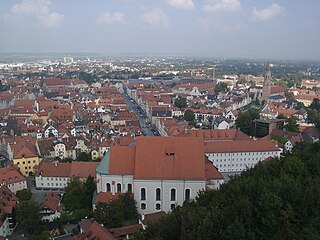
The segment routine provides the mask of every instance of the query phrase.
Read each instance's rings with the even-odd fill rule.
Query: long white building
[[[97,192],[110,192],[115,195],[118,192],[133,192],[137,205],[139,213],[144,214],[160,211],[169,211],[178,205],[182,205],[184,201],[192,200],[197,196],[198,192],[207,188],[216,188],[225,180],[222,176],[205,156],[204,151],[204,143],[202,139],[189,137],[187,138],[162,137],[138,137],[134,146],[112,146],[96,170]]]
[[[217,141],[205,142],[205,149],[206,155],[211,162],[218,168],[219,172],[235,173],[240,172],[248,168],[254,167],[256,164],[270,157],[279,157],[282,151],[275,142],[268,140],[236,140],[232,141]]]

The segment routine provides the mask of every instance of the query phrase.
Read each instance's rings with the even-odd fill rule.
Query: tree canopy
[[[94,212],[94,218],[98,223],[102,223],[105,227],[110,228],[119,227],[123,226],[125,221],[131,221],[136,219],[138,215],[135,201],[131,193],[127,191],[127,193],[120,195],[118,199],[111,201],[108,203],[98,203]]]
[[[252,108],[251,108],[244,112],[241,112],[236,120],[236,127],[239,128],[240,128],[240,130],[248,135],[254,136],[254,122],[252,122],[256,119],[259,119],[259,110]]]
[[[227,183],[222,185],[219,190],[202,192],[196,200],[190,203],[185,203],[182,207],[178,207],[156,224],[149,224],[145,233],[138,239],[164,239],[168,240],[179,239],[218,239],[222,240],[241,239],[245,240],[264,239],[291,240],[300,239],[320,239],[320,187],[320,143],[313,144],[299,144],[292,153],[287,155],[281,159],[274,159],[265,163],[260,163],[253,168],[245,171],[239,176],[233,178]]]
[[[41,217],[39,211],[39,205],[36,201],[32,200],[27,200],[29,201],[22,201],[18,204],[17,211],[17,218],[19,225],[26,229],[30,234],[36,234],[40,232],[41,227],[40,225],[41,221]]]
[[[27,201],[31,199],[32,195],[31,191],[29,190],[31,189],[22,189],[24,190],[20,190],[16,192],[16,196],[18,197],[19,201]]]
[[[186,110],[184,114],[184,119],[190,122],[190,121],[194,121],[195,119],[195,115],[192,110]]]
[[[82,209],[91,209],[92,199],[93,194],[96,189],[96,185],[93,177],[89,176],[86,180],[85,182],[80,181],[79,178],[75,178],[71,180],[65,189],[65,193],[64,195],[63,202],[65,207],[68,211],[72,211]]]
[[[179,108],[182,109],[180,108],[184,108],[188,105],[187,104],[186,98],[180,97],[179,97],[175,100],[174,105],[174,106]]]
[[[290,117],[285,120],[286,123],[284,127],[286,131],[293,132],[299,132],[300,130],[299,128],[299,124],[297,122],[297,118],[295,117]]]
[[[227,84],[223,82],[219,82],[215,87],[214,90],[216,93],[220,92],[224,92],[228,91],[228,89]]]

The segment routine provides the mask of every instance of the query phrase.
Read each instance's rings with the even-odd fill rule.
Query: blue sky
[[[319,36],[320,15],[318,12],[320,8],[320,0],[301,1],[295,0],[193,0],[16,0],[0,0],[0,52],[94,52],[107,55],[122,54],[135,54],[193,56],[228,57],[272,58],[285,59],[320,59]]]

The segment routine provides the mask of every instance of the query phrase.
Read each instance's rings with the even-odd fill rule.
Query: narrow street
[[[140,123],[140,125],[144,135],[147,136],[155,136],[157,133],[149,123],[147,123],[147,119],[142,109],[125,93],[123,93],[123,96],[126,103],[130,111],[134,112],[136,115],[136,116]]]

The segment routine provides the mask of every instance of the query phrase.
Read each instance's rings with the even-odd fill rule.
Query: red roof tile
[[[135,178],[140,179],[176,179],[205,180],[204,144],[202,139],[198,138],[189,138],[167,137],[169,138],[161,137],[138,137],[136,141],[135,169],[134,174]]]
[[[239,140],[241,141],[235,140],[237,141],[226,141],[206,142],[205,145],[205,152],[208,153],[216,153],[235,152],[255,152],[276,151],[280,151],[280,150],[275,142],[267,140]]]

